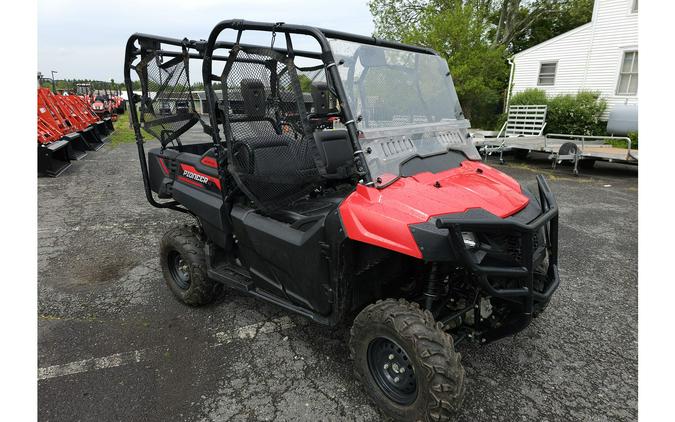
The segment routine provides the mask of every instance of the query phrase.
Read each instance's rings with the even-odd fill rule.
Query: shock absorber
[[[431,311],[434,303],[438,298],[438,297],[444,293],[444,283],[445,275],[441,270],[440,265],[436,262],[432,263],[424,293],[425,299],[425,308]]]

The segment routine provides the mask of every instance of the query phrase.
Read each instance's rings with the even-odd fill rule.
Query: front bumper
[[[537,176],[538,192],[532,192],[538,196],[542,211],[528,223],[514,219],[487,218],[475,218],[465,215],[451,215],[436,218],[436,227],[440,229],[448,229],[447,239],[459,262],[475,274],[480,287],[490,296],[522,304],[522,314],[499,332],[491,333],[491,340],[516,332],[528,325],[535,310],[535,304],[546,304],[559,286],[560,282],[558,271],[558,208],[554,197],[543,176]],[[461,232],[488,233],[505,233],[518,238],[518,258],[507,264],[502,261],[498,266],[485,257],[493,253],[488,250],[474,250],[466,248]],[[543,285],[535,290],[535,272],[537,264],[542,262],[544,250],[549,262],[543,272]],[[490,280],[511,279],[510,288],[496,287]],[[542,281],[541,275],[537,281]],[[544,239],[537,239],[543,235]]]

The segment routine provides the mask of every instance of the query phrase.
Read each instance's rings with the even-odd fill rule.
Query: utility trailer
[[[543,134],[546,123],[547,105],[511,105],[509,109],[506,121],[496,137],[481,136],[481,133],[474,137],[474,144],[484,156],[485,162],[492,153],[499,153],[499,163],[504,163],[504,152],[512,152],[519,158],[525,159],[530,152],[547,153],[553,168],[564,161],[573,164],[573,174],[578,175],[580,169],[589,169],[593,167],[596,161],[602,161],[638,165],[638,151],[633,149],[630,138],[613,136],[598,136],[567,134]],[[616,143],[625,144],[625,148],[617,147]],[[606,142],[612,140],[612,145]]]
[[[535,152],[546,153],[551,161],[553,169],[562,162],[570,162],[573,166],[573,173],[579,176],[579,169],[592,169],[596,161],[601,161],[634,165],[638,165],[638,150],[632,149],[631,141],[629,137],[579,135],[569,134],[547,134],[542,136],[530,137],[520,137],[510,138],[501,142],[486,140],[485,144],[494,146],[500,154],[500,162],[503,163],[503,152],[511,151],[521,158],[525,158],[529,152]],[[615,146],[616,143],[625,143],[625,148]],[[490,153],[484,155],[486,161]],[[613,141],[613,144],[607,144],[607,141]]]

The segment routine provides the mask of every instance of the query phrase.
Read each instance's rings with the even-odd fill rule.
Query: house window
[[[557,62],[548,62],[546,63],[541,63],[539,75],[538,80],[538,86],[552,86],[554,85]]]
[[[636,95],[638,87],[638,51],[628,51],[624,53],[623,60],[620,70],[617,91],[617,95]]]
[[[638,11],[638,0],[633,0],[633,2],[631,10],[632,13],[637,13]]]

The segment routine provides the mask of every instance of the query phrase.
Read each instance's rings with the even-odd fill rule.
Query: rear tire
[[[389,416],[397,420],[410,421],[448,421],[460,408],[464,395],[464,370],[460,362],[461,356],[454,350],[452,337],[441,329],[441,324],[436,322],[429,311],[422,311],[418,304],[402,300],[387,299],[368,306],[357,316],[351,329],[350,350],[356,377],[372,400]]]
[[[166,284],[175,296],[182,302],[191,306],[204,305],[210,303],[219,296],[222,291],[222,285],[212,280],[207,277],[206,262],[203,243],[188,226],[172,228],[163,237],[160,243],[160,263]]]

